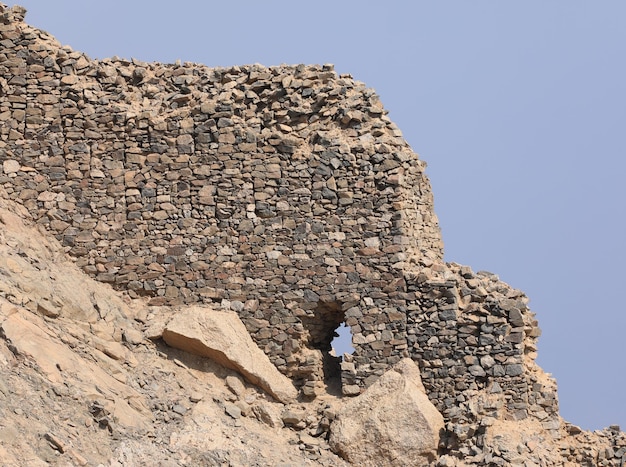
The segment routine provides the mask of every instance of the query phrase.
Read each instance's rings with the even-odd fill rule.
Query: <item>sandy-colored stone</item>
[[[63,344],[58,336],[48,328],[44,320],[0,298],[0,332],[13,346],[17,353],[33,360],[50,383],[61,384],[67,381],[67,375],[72,374],[72,388],[88,397],[98,394],[106,401],[105,406],[118,422],[124,426],[147,430],[153,419],[147,408],[147,403],[142,396],[121,382],[125,378],[110,374],[112,367],[116,373],[126,373],[122,368],[107,360],[104,354],[92,354],[86,359],[77,355]],[[105,369],[92,362],[100,360]]]
[[[172,317],[163,332],[163,338],[168,345],[195,354],[210,358],[224,366],[236,370],[248,381],[266,391],[281,402],[288,402],[294,400],[297,395],[297,391],[293,384],[273,366],[265,354],[256,346],[236,313],[199,306],[194,306],[182,310]]]
[[[3,167],[4,173],[9,174],[18,172],[20,168],[20,163],[17,161],[9,159],[3,162]]]
[[[346,403],[337,414],[337,418],[331,426],[330,444],[333,450],[351,463],[363,466],[390,466],[427,465],[436,459],[441,430],[444,426],[444,419],[425,394],[420,376],[419,367],[410,359],[404,359],[388,371],[362,394]]]

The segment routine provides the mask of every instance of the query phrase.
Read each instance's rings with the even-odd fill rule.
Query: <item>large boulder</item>
[[[440,433],[444,426],[443,417],[427,397],[421,380],[419,368],[412,360],[407,358],[399,362],[359,396],[346,403],[338,412],[335,420],[331,426],[330,444],[333,451],[351,463],[364,466],[415,466],[428,465],[436,459]]]
[[[290,380],[279,372],[266,355],[252,340],[244,325],[236,313],[199,306],[192,306],[176,313],[166,326],[162,336],[166,343],[172,347],[194,354],[207,357],[226,367],[233,369],[238,372],[252,384],[261,388],[278,400],[285,403],[295,400],[298,392]]]

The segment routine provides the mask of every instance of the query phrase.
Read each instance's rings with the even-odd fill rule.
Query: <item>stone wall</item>
[[[314,395],[339,363],[329,353],[334,330],[345,321],[351,328],[355,352],[341,363],[343,392],[356,395],[402,357],[410,356],[420,364],[428,394],[445,417],[456,444],[481,427],[485,416],[536,417],[552,430],[557,412],[554,384],[539,381],[533,361],[538,329],[524,297],[489,274],[474,274],[469,268],[444,264],[441,239],[425,166],[404,140],[373,91],[346,75],[338,76],[330,65],[265,67],[257,65],[215,69],[192,63],[172,65],[117,59],[93,60],[58,43],[49,35],[23,23],[23,9],[0,6],[0,163],[0,183],[10,198],[26,206],[36,222],[56,236],[83,271],[134,297],[144,297],[153,305],[179,306],[203,301],[237,312],[260,348],[309,395]]]
[[[486,272],[475,273],[468,267],[450,263],[444,267],[424,268],[408,282],[408,290],[415,294],[416,300],[407,307],[407,340],[411,356],[420,362],[423,381],[431,398],[449,424],[450,444],[455,447],[459,443],[480,441],[493,419],[518,421],[530,418],[555,438],[559,438],[560,421],[555,381],[536,365],[537,341],[540,330],[532,312],[528,308],[528,299],[521,291],[513,289],[493,274]],[[462,454],[469,455],[471,450]],[[444,270],[437,274],[439,268]]]

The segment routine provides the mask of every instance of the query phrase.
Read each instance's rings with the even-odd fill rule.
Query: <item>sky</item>
[[[561,415],[568,421],[592,431],[617,423],[626,430],[626,308],[624,304],[626,251],[626,4],[623,0],[527,0],[523,2],[472,0],[423,1],[318,0],[310,2],[268,0],[192,1],[132,0],[15,0],[28,9],[26,22],[51,33],[60,41],[95,58],[120,57],[162,62],[187,61],[222,66],[260,63],[264,65],[333,63],[338,73],[348,73],[375,90],[414,151],[427,162],[445,246],[446,260],[493,272],[510,285],[525,292],[541,326],[538,363],[558,380]]]

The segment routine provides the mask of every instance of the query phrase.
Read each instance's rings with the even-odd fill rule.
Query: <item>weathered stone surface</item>
[[[212,359],[224,366],[236,370],[251,383],[263,389],[280,401],[285,402],[293,401],[297,395],[297,391],[291,382],[274,367],[266,356],[251,339],[239,317],[233,312],[217,310],[208,307],[194,306],[179,311],[167,324],[163,332],[163,338],[168,345],[194,354],[204,356]]]
[[[4,173],[9,174],[18,172],[20,168],[20,163],[17,161],[9,159],[10,160],[5,160],[3,163],[3,167]]]
[[[245,397],[246,392],[246,388],[245,388],[244,384],[240,378],[236,376],[227,376],[225,380],[227,387],[236,395],[241,398]]]
[[[16,306],[0,297],[0,334],[13,345],[14,351],[20,355],[32,359],[51,383],[61,384],[66,381],[65,372],[72,372],[72,385],[75,391],[83,396],[99,394],[106,401],[103,406],[122,426],[145,430],[149,429],[152,419],[147,402],[141,395],[124,384],[126,379],[125,370],[110,360],[107,364],[105,355],[99,356],[102,367],[94,364],[88,359],[79,357],[62,343],[62,337],[52,332],[43,320],[24,309]]]
[[[281,416],[280,410],[272,405],[268,403],[262,403],[255,405],[252,409],[254,414],[258,420],[273,428],[280,428],[284,426]]]
[[[220,464],[225,459],[245,466],[263,459],[266,465],[274,464],[276,459],[294,465],[308,465],[307,454],[298,449],[298,437],[289,430],[282,430],[281,412],[283,404],[270,402],[251,388],[243,392],[241,381],[227,370],[206,359],[169,348],[170,357],[149,341],[144,341],[137,326],[167,314],[168,310],[146,308],[142,301],[136,301],[125,311],[136,319],[128,321],[122,313],[110,312],[92,322],[82,321],[85,315],[70,313],[53,317],[41,316],[36,302],[30,300],[31,284],[17,275],[42,270],[49,272],[46,288],[50,302],[62,304],[66,297],[63,287],[55,288],[57,281],[96,293],[99,301],[98,310],[106,311],[105,303],[123,303],[119,294],[87,277],[67,260],[56,240],[43,238],[40,231],[18,216],[28,214],[10,202],[0,199],[3,223],[0,229],[1,264],[0,269],[0,403],[3,412],[0,427],[0,457],[3,465],[178,465],[183,457],[188,465]],[[215,375],[227,372],[227,379],[254,407],[243,401],[219,404],[215,402],[228,391],[226,383]],[[323,455],[325,465],[345,465],[326,448]],[[33,303],[32,310],[21,306],[20,302]],[[245,446],[240,441],[243,432],[248,440]],[[253,409],[256,416],[248,418]]]
[[[404,359],[389,370],[363,393],[345,404],[340,410],[331,426],[330,444],[334,451],[353,464],[366,466],[383,465],[396,466],[419,465],[427,465],[436,459],[439,442],[444,426],[444,420],[442,416],[428,399],[421,381],[419,369],[411,359]]]

